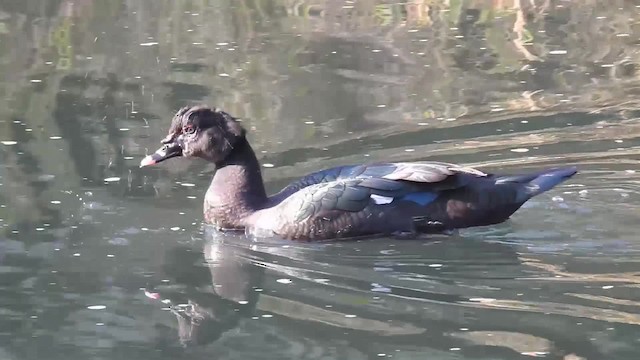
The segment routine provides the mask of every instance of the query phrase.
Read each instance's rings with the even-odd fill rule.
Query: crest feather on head
[[[245,139],[246,131],[242,126],[239,121],[227,113],[221,110],[201,105],[196,106],[184,107],[179,110],[174,116],[169,130],[169,134],[165,140],[169,139],[173,140],[181,135],[184,143],[183,155],[188,156],[194,156],[203,158],[211,161],[218,162],[222,160],[228,156],[241,139]],[[189,127],[196,128],[193,134],[184,133],[184,129]]]

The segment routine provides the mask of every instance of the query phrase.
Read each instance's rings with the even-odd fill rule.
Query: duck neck
[[[247,140],[243,138],[234,147],[231,153],[222,161],[216,164],[217,169],[205,196],[205,220],[222,228],[239,228],[244,227],[243,221],[247,216],[263,207],[268,201],[262,177],[259,163],[253,150]]]

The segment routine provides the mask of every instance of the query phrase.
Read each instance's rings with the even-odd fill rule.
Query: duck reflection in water
[[[274,336],[294,342],[301,336],[316,341],[347,341],[349,346],[373,357],[377,355],[370,345],[372,337],[380,344],[422,344],[437,351],[446,351],[453,344],[462,341],[478,341],[474,332],[459,332],[460,324],[480,324],[491,332],[518,335],[521,339],[494,345],[493,352],[502,353],[507,349],[518,349],[523,339],[545,339],[546,351],[558,354],[571,354],[580,349],[592,354],[599,352],[586,342],[565,331],[571,319],[545,317],[544,326],[536,325],[535,312],[527,316],[520,312],[481,308],[469,303],[470,298],[460,294],[464,290],[441,275],[428,276],[429,287],[423,289],[389,285],[385,294],[370,291],[373,281],[387,277],[389,272],[377,273],[351,266],[334,265],[328,270],[324,257],[346,244],[305,244],[296,248],[288,242],[258,242],[250,240],[243,234],[223,233],[205,225],[202,240],[196,239],[192,244],[175,246],[167,251],[161,279],[169,279],[145,290],[147,296],[157,301],[176,316],[179,342],[184,347],[204,350],[230,332],[260,326],[260,332],[276,331]],[[525,273],[527,269],[511,245],[459,239],[459,241],[436,241],[426,248],[433,257],[459,258],[469,262],[485,261],[486,256],[499,257],[500,261],[491,260],[492,265],[500,267],[510,266],[511,271]],[[423,268],[412,269],[391,258],[382,259],[375,264],[393,269],[402,267],[407,273],[424,272]],[[382,254],[388,247],[388,241],[366,241],[367,249]],[[521,322],[523,317],[534,320],[524,334]],[[287,285],[276,280],[284,278],[292,282]],[[404,241],[397,244],[401,247],[414,241]],[[170,346],[165,338],[161,346]],[[356,241],[348,243],[358,246]]]
[[[159,301],[177,317],[179,341],[183,346],[202,345],[215,341],[225,332],[236,327],[239,321],[253,313],[259,293],[251,290],[257,284],[261,283],[264,272],[258,267],[253,266],[247,256],[247,249],[236,243],[242,239],[233,239],[233,234],[224,234],[205,228],[205,234],[208,238],[201,249],[184,246],[177,246],[170,249],[166,254],[163,271],[175,286],[158,286],[144,290],[147,297]]]

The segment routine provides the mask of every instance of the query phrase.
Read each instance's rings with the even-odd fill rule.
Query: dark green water
[[[1,0],[0,5],[0,359],[8,359],[470,359],[637,359],[640,355],[640,241],[637,234],[640,214],[639,2],[629,1],[378,1],[183,1]],[[263,165],[270,192],[311,171],[342,164],[386,160],[440,160],[472,165],[487,171],[515,171],[571,163],[579,165],[579,176],[530,202],[507,223],[425,241],[402,241],[384,238],[344,243],[312,244],[250,242],[245,237],[216,235],[201,225],[202,196],[214,169],[201,161],[171,160],[153,168],[138,169],[139,160],[165,135],[171,116],[180,106],[197,103],[217,106],[244,120]]]

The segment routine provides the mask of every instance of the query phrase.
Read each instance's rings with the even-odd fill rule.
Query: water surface
[[[640,244],[638,240],[640,124],[638,66],[639,6],[630,1],[368,1],[170,1],[12,0],[0,2],[0,357],[4,359],[380,359],[638,359],[640,317]],[[578,177],[531,201],[506,223],[416,242],[385,238],[337,243],[301,244],[275,240],[256,242],[239,235],[219,235],[201,224],[202,195],[215,169],[202,161],[171,160],[153,168],[138,169],[138,163],[165,136],[171,115],[181,106],[198,103],[215,105],[242,119],[263,165],[268,189],[273,192],[305,173],[341,164],[375,161],[437,160],[472,165],[487,171],[511,172],[570,163],[580,166]]]

